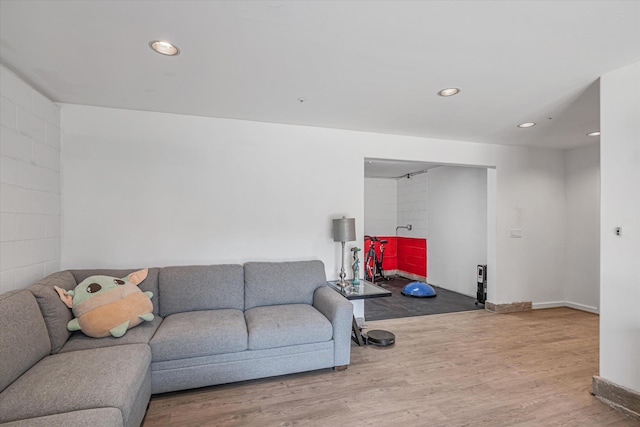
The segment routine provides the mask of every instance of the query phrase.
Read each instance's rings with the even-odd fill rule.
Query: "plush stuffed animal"
[[[69,331],[81,330],[85,335],[97,338],[110,336],[119,337],[125,334],[127,330],[145,321],[153,320],[153,305],[150,298],[154,295],[150,292],[142,292],[137,286],[148,276],[148,269],[143,269],[130,274],[126,277],[121,279],[107,276],[91,276],[84,280],[73,290],[67,290],[54,286],[61,299],[72,310],[75,317],[66,325]]]

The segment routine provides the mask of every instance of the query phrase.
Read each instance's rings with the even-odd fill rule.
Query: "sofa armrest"
[[[314,293],[313,306],[325,316],[332,323],[333,329],[334,351],[334,366],[342,366],[350,364],[351,333],[353,314],[353,306],[350,302],[326,285],[316,289]]]

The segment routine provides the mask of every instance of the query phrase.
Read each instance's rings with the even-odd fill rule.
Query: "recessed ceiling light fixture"
[[[148,44],[153,50],[161,54],[169,56],[173,56],[178,55],[180,51],[178,47],[169,42],[165,41],[152,41]]]
[[[447,88],[440,90],[438,93],[439,96],[447,97],[455,95],[459,93],[461,89],[457,88]]]
[[[532,122],[528,122],[526,123],[522,123],[517,126],[520,128],[528,128],[534,126],[535,126],[536,123]]]
[[[587,136],[600,136],[601,132],[600,134],[600,131],[596,131],[594,132],[588,133]]]

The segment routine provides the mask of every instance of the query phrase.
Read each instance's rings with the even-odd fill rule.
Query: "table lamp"
[[[334,242],[340,242],[342,247],[341,258],[341,263],[340,280],[337,284],[342,288],[346,288],[349,284],[345,279],[346,275],[344,266],[345,248],[345,242],[350,241],[356,241],[355,224],[355,218],[349,218],[343,217],[339,219],[333,219],[333,234]]]

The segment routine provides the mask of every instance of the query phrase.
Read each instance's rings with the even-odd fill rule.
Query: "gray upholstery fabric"
[[[3,427],[50,427],[54,426],[75,427],[84,427],[88,426],[95,427],[119,427],[123,426],[121,411],[116,408],[98,408],[92,409],[76,411],[36,418],[30,418],[2,424]]]
[[[245,316],[249,335],[248,348],[254,350],[278,347],[284,347],[293,345],[327,341],[331,340],[333,333],[332,325],[324,315],[310,305],[304,304],[288,304],[284,305],[255,307],[246,311]]]
[[[265,349],[261,350],[252,350],[230,353],[226,353],[189,358],[178,359],[174,359],[163,361],[152,361],[152,376],[160,371],[177,370],[186,368],[211,365],[212,364],[234,362],[245,362],[258,363],[259,359],[299,354],[304,356],[306,353],[319,352],[323,352],[327,350],[333,351],[333,341],[322,342]]]
[[[35,298],[27,289],[0,294],[0,392],[8,387],[42,358],[49,354],[51,349],[48,332]]]
[[[104,275],[119,278],[123,278],[133,272],[146,268],[141,266],[141,268],[129,269],[86,269],[68,270],[75,278],[78,284],[88,277],[96,275]],[[149,291],[153,293],[153,298],[151,299],[153,303],[153,313],[155,314],[159,313],[159,292],[158,279],[160,268],[154,267],[156,268],[149,268],[147,278],[137,286],[143,291]]]
[[[228,265],[174,267],[150,269],[149,275],[139,288],[153,292],[155,319],[137,326],[120,338],[91,339],[78,332],[69,335],[65,326],[72,316],[51,287],[54,283],[68,290],[89,276],[98,274],[123,277],[135,270],[76,270],[54,274],[25,290],[0,295],[0,422],[11,421],[17,426],[36,425],[105,425],[140,426],[152,391],[158,393],[332,367],[349,364],[352,305],[325,285],[324,265],[319,261],[275,263],[249,263],[244,266]],[[57,354],[48,355],[52,350],[50,342],[62,347]]]
[[[333,329],[333,336],[335,352],[334,359],[335,366],[341,366],[350,364],[351,335],[351,331],[353,315],[353,305],[345,298],[329,287],[325,285],[315,290],[313,306],[331,321]]]
[[[220,309],[216,310],[194,311],[174,314],[165,318],[150,343],[154,361],[159,361],[184,358],[190,358],[207,355],[243,351],[247,349],[247,330],[243,313],[239,310]]]
[[[141,426],[151,397],[151,377],[150,366],[148,366],[144,376],[142,377],[138,377],[138,381],[136,382],[137,388],[133,390],[132,399],[128,418],[124,420],[125,427],[137,427]],[[144,346],[148,348],[148,344]]]
[[[28,288],[36,298],[46,325],[51,343],[51,353],[55,354],[60,350],[71,334],[67,329],[67,324],[73,317],[71,310],[61,301],[59,296],[52,286],[56,286],[68,290],[75,288],[77,284],[73,275],[67,271],[61,271],[52,274],[42,279]]]
[[[127,331],[124,336],[117,338],[111,336],[102,338],[94,338],[84,335],[81,331],[73,332],[70,338],[65,344],[59,352],[62,353],[73,351],[130,344],[148,344],[163,320],[157,315],[151,322],[146,321],[135,327]]]
[[[0,395],[0,422],[10,421],[102,407],[112,407],[121,409],[124,425],[130,425],[130,420],[139,423],[141,419],[138,408],[140,399],[147,403],[150,397],[150,369],[151,357],[149,345],[133,344],[131,345],[79,351],[51,355],[43,359],[9,386]]]
[[[159,275],[160,299],[160,313],[163,318],[173,314],[182,312],[217,309],[233,309],[242,310],[244,306],[244,286],[242,265],[212,265],[210,266],[194,266],[166,267],[162,269]]]
[[[326,284],[324,265],[321,261],[300,261],[298,262],[249,262],[244,265],[245,295],[245,310],[255,307],[262,306],[286,304],[312,304],[313,294],[316,288]]]
[[[332,341],[307,345],[313,349],[307,352],[299,350],[291,353],[286,352],[290,347],[253,352],[247,351],[240,354],[251,354],[260,353],[260,356],[256,356],[246,360],[236,361],[222,361],[212,364],[195,366],[169,370],[153,371],[152,380],[152,390],[154,394],[200,387],[268,377],[333,367],[333,350]],[[263,354],[274,350],[284,350],[273,355]],[[307,346],[298,346],[303,348]]]

